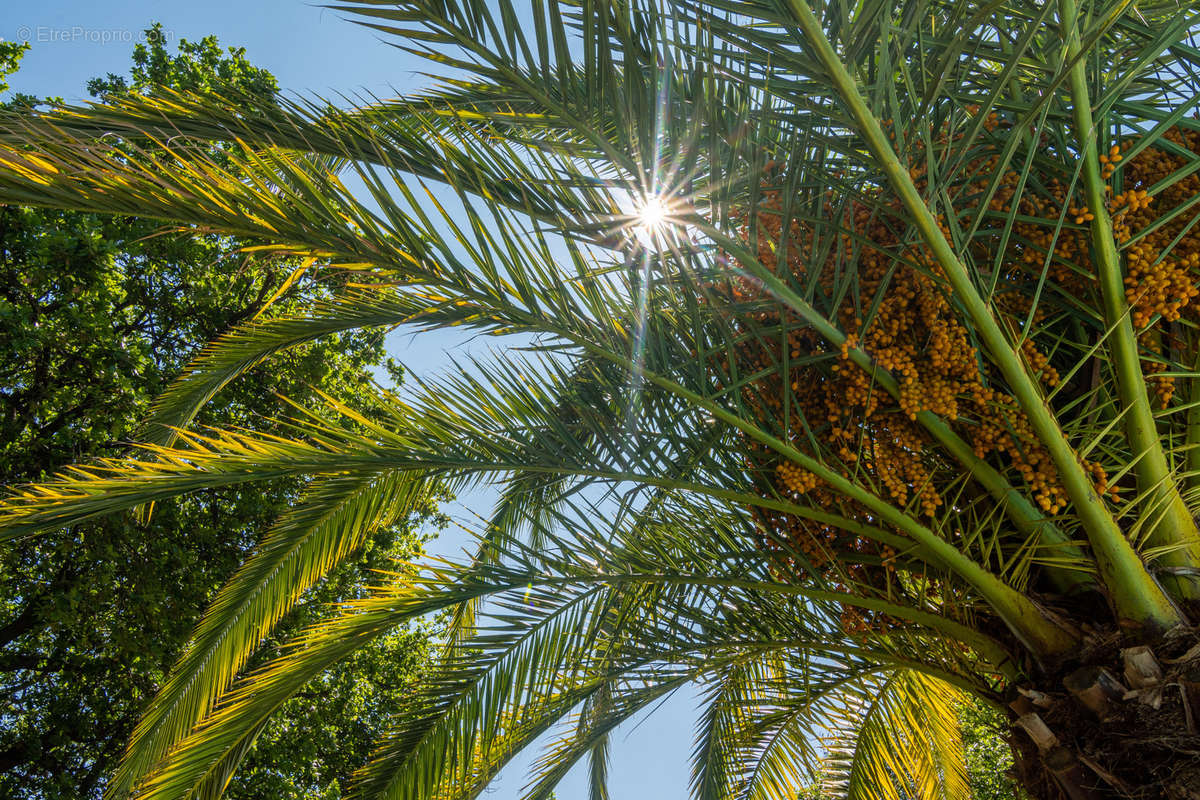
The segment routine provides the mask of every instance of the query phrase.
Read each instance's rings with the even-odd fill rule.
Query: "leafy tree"
[[[7,77],[15,72],[23,55],[29,48],[28,43],[0,42],[0,92],[6,92],[9,88]]]
[[[125,454],[152,402],[200,347],[229,328],[274,308],[283,312],[317,303],[347,278],[336,273],[294,275],[301,261],[243,253],[247,241],[200,230],[161,236],[161,221],[135,216],[112,216],[20,206],[0,206],[0,473],[12,482],[43,480],[74,461]],[[215,592],[304,488],[305,481],[289,477],[253,487],[214,490],[157,505],[149,516],[126,515],[88,522],[8,545],[0,575],[0,795],[13,798],[97,797],[147,700],[154,695]],[[373,734],[399,703],[426,655],[423,635],[400,629],[313,682],[263,732],[231,796],[308,798],[340,793],[339,782],[364,760]],[[381,331],[339,333],[270,359],[207,405],[202,424],[242,425],[283,432],[270,418],[285,412],[277,393],[309,402],[321,392],[364,399],[383,355]],[[131,82],[115,76],[89,84],[94,95],[135,97],[166,89],[244,91],[270,104],[276,92],[274,77],[248,63],[241,49],[223,53],[214,37],[179,44],[179,55],[169,55],[155,26],[135,51]],[[375,572],[420,549],[416,516],[371,531],[365,544],[282,624],[279,636],[320,619],[323,604],[355,598]],[[14,70],[23,48],[13,47],[7,69]],[[427,517],[433,510],[427,501],[416,510]],[[33,101],[19,96],[13,107]]]
[[[530,797],[544,797],[572,764],[590,758],[595,795],[602,796],[610,730],[686,681],[703,680],[709,691],[695,750],[696,797],[790,798],[810,784],[847,797],[963,797],[969,792],[954,689],[1005,707],[1020,788],[1034,798],[1192,797],[1200,780],[1195,701],[1200,543],[1194,512],[1200,456],[1200,387],[1195,331],[1200,135],[1190,118],[1199,68],[1193,11],[1187,4],[742,2],[566,5],[419,1],[340,6],[452,74],[425,94],[347,109],[316,100],[259,107],[191,95],[115,100],[99,108],[6,117],[0,199],[45,206],[141,213],[264,240],[362,273],[326,305],[242,328],[213,348],[159,403],[157,419],[182,426],[248,362],[335,328],[465,326],[535,345],[376,400],[386,413],[366,431],[340,428],[327,416],[354,412],[335,401],[297,418],[285,439],[233,430],[150,441],[145,455],[42,484],[9,499],[2,522],[12,538],[176,496],[289,474],[390,481],[369,496],[438,476],[459,484],[497,478],[504,488],[474,562],[437,566],[310,628],[260,671],[241,669],[278,605],[254,610],[250,622],[216,604],[211,625],[232,632],[219,660],[189,656],[151,704],[112,783],[116,795],[181,798],[219,785],[259,726],[313,677],[406,620],[449,610],[453,647],[356,776],[355,797],[473,797],[512,755],[551,728],[560,734],[538,765]],[[416,180],[444,182],[464,210],[423,199]],[[268,548],[242,571],[259,575],[276,562]],[[222,165],[200,156],[213,141],[229,143]],[[344,168],[368,190],[369,205],[338,178]]]
[[[215,36],[208,36],[195,43],[181,38],[176,55],[166,48],[167,37],[160,24],[156,23],[145,31],[144,41],[134,46],[129,78],[111,73],[104,78],[95,78],[88,82],[88,91],[94,97],[114,97],[129,93],[147,94],[165,89],[212,94],[245,94],[264,99],[273,97],[278,90],[276,79],[268,70],[255,66],[246,58],[245,49],[231,47],[223,51]]]
[[[1022,795],[1013,781],[1013,754],[1006,736],[1008,723],[1003,714],[982,702],[963,702],[958,712],[965,752],[965,756],[972,798],[976,800],[1021,800]]]

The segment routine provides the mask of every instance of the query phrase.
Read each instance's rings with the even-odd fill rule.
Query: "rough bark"
[[[1120,642],[1117,637],[1091,643],[1074,663],[1064,665],[1041,685],[1024,687],[1010,705],[1018,767],[1018,780],[1031,797],[1040,800],[1109,800],[1116,797],[1137,800],[1200,800],[1200,644],[1195,630],[1178,631],[1153,646]]]

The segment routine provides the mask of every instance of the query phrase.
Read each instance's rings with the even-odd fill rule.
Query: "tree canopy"
[[[10,484],[45,479],[71,463],[123,454],[140,434],[153,402],[204,346],[230,328],[265,313],[286,313],[326,298],[347,276],[301,272],[299,259],[246,252],[250,241],[209,231],[164,232],[158,219],[0,205],[0,472]],[[209,491],[182,500],[157,503],[150,514],[129,514],[88,522],[6,545],[0,575],[0,795],[16,798],[98,798],[146,704],[159,689],[215,593],[302,492],[306,481],[287,478],[256,486]],[[340,795],[340,783],[366,759],[370,744],[422,668],[428,650],[423,633],[401,630],[311,683],[264,730],[228,795],[238,797],[314,798]],[[249,426],[284,432],[272,419],[287,413],[281,395],[306,403],[325,393],[368,404],[373,380],[400,380],[401,369],[386,373],[381,330],[334,334],[267,360],[213,399],[200,418],[201,424]],[[215,37],[181,42],[173,55],[155,26],[134,52],[131,75],[93,79],[87,88],[96,97],[133,97],[165,90],[244,92],[270,104],[277,90],[272,74],[249,63],[242,49],[221,50]],[[412,514],[371,531],[357,553],[307,596],[276,633],[278,639],[322,616],[325,605],[357,596],[384,571],[417,553],[435,512],[432,497]],[[5,46],[4,75],[15,71],[22,47]],[[40,101],[18,94],[10,109]]]

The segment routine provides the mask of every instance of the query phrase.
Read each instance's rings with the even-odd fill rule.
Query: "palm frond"
[[[427,479],[394,470],[381,475],[368,473],[322,479],[308,490],[305,497],[270,530],[259,548],[224,586],[205,612],[184,652],[134,730],[125,755],[107,790],[116,795],[127,794],[162,756],[208,714],[212,706],[236,678],[259,643],[310,587],[360,547],[372,532],[404,518],[432,493]]]
[[[273,354],[332,333],[363,328],[397,325],[409,319],[414,312],[410,304],[397,303],[393,292],[376,289],[354,290],[320,303],[305,314],[273,317],[244,323],[211,343],[187,365],[173,383],[155,402],[145,426],[144,442],[171,446],[175,438],[174,429],[187,428],[201,407],[229,383]]]
[[[830,754],[823,783],[836,793],[857,800],[900,800],[911,797],[944,800],[969,796],[966,770],[955,705],[956,692],[946,684],[918,673],[901,671],[843,693],[839,701],[843,728],[833,733],[825,742]]]

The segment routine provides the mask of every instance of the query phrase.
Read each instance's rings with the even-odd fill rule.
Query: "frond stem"
[[[885,173],[961,303],[973,321],[989,355],[1000,370],[1042,444],[1047,448],[1095,553],[1099,573],[1105,586],[1118,588],[1112,597],[1118,617],[1151,628],[1166,630],[1184,621],[1180,612],[1149,573],[1104,504],[1035,383],[973,283],[968,270],[951,247],[908,172],[892,148],[885,133],[822,29],[821,24],[805,0],[787,0],[788,5],[863,135],[870,150]]]
[[[1048,543],[1059,551],[1083,560],[1084,555],[1057,526],[1043,514],[996,469],[975,454],[973,448],[956,433],[940,416],[929,410],[923,410],[917,413],[917,422],[984,487],[1022,534]],[[750,250],[738,241],[724,234],[697,214],[687,220],[728,251],[775,295],[809,324],[835,349],[842,349],[848,337],[775,274],[763,266]],[[900,397],[900,386],[891,373],[880,367],[868,353],[860,347],[846,348],[848,358],[897,401]],[[1063,590],[1078,590],[1093,582],[1078,572],[1047,567],[1048,574]]]
[[[1107,207],[1106,185],[1100,170],[1097,148],[1098,131],[1093,117],[1084,59],[1079,57],[1081,47],[1078,29],[1078,10],[1075,0],[1059,0],[1059,11],[1066,61],[1071,64],[1069,71],[1070,96],[1088,211],[1094,216],[1090,226],[1092,253],[1097,271],[1118,394],[1124,408],[1124,426],[1139,489],[1146,494],[1145,507],[1156,509],[1148,540],[1152,545],[1166,549],[1161,561],[1171,567],[1200,568],[1200,530],[1187,507],[1172,476],[1152,412],[1125,291],[1124,276]],[[1200,599],[1200,583],[1182,578],[1170,582],[1170,587],[1188,600]],[[1120,584],[1107,587],[1116,595],[1126,590]],[[1119,13],[1121,8],[1106,13]]]

